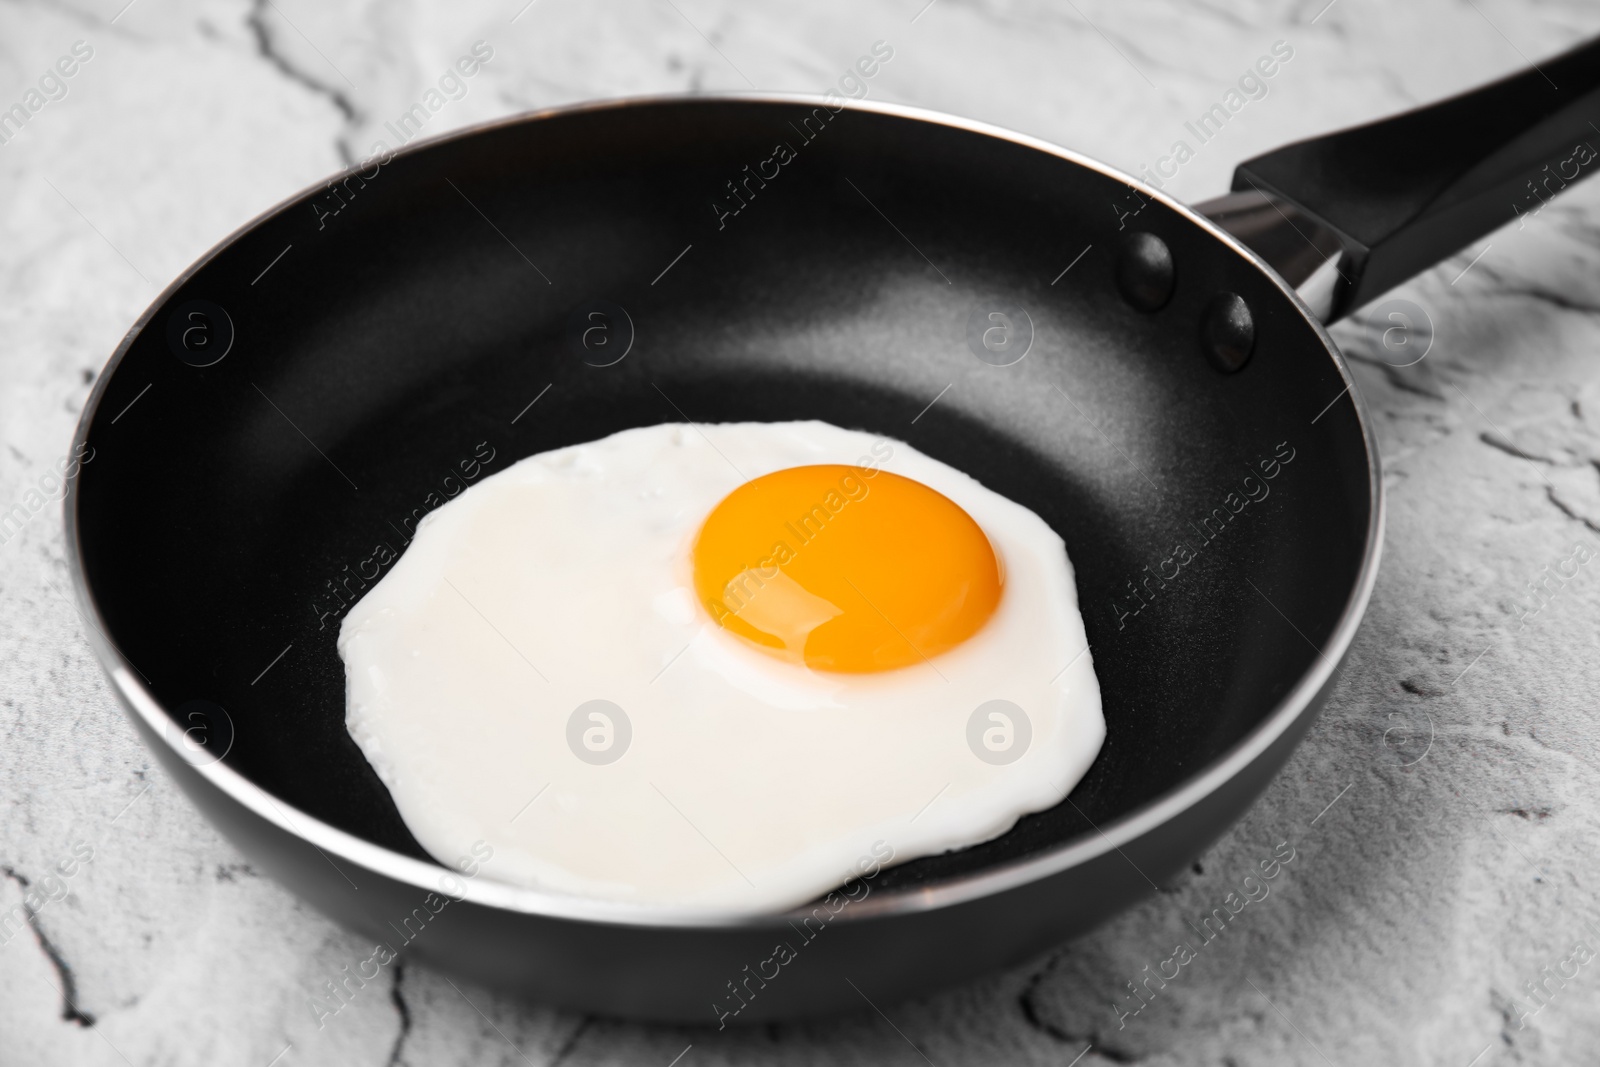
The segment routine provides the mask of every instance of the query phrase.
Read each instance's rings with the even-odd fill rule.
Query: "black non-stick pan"
[[[1183,868],[1248,807],[1309,727],[1350,644],[1374,581],[1382,527],[1381,483],[1371,427],[1326,324],[1594,170],[1600,51],[1594,43],[1487,89],[1382,123],[1294,145],[1240,166],[1233,195],[1195,210],[1092,160],[1006,131],[915,109],[816,99],[702,96],[603,103],[523,116],[407,147],[296,196],[231,236],[178,279],[134,325],[97,384],[77,434],[81,467],[66,500],[69,554],[95,646],[135,725],[174,778],[252,861],[324,911],[387,948],[531,997],[615,1015],[723,1024],[811,1014],[919,993],[1023,959],[1101,922]],[[731,918],[634,908],[523,891],[436,863],[420,849],[344,727],[345,680],[334,642],[344,609],[401,554],[418,518],[477,479],[530,454],[653,423],[815,419],[902,439],[1041,514],[1068,545],[1107,716],[1104,751],[1068,799],[987,844],[886,868],[842,897],[783,917]]]

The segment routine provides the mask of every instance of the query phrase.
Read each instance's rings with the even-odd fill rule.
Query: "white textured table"
[[[1294,57],[1167,185],[1191,200],[1223,191],[1236,161],[1300,135],[1381,115],[1504,73],[1600,30],[1600,11],[1573,3],[1317,0],[1213,4],[944,0],[716,5],[707,0],[430,4],[137,0],[0,3],[0,106],[40,104],[0,152],[0,512],[20,502],[32,517],[0,550],[0,914],[33,896],[27,925],[0,925],[0,1064],[631,1063],[693,1067],[716,1063],[1071,1063],[1181,1064],[1593,1063],[1600,1040],[1600,887],[1599,565],[1581,565],[1546,604],[1528,593],[1583,543],[1600,546],[1600,182],[1576,189],[1518,230],[1510,227],[1400,291],[1432,314],[1438,339],[1422,364],[1388,369],[1358,323],[1336,328],[1378,424],[1390,497],[1385,566],[1348,668],[1324,716],[1267,794],[1179,885],[1029,966],[939,996],[833,1021],[735,1032],[630,1026],[517,1003],[415,966],[398,966],[319,1030],[310,992],[365,947],[250,869],[157,770],[109,695],[68,600],[58,506],[29,497],[63,454],[95,373],[157,289],[238,223],[369,151],[456,58],[482,39],[494,55],[464,94],[428,116],[426,135],[524,109],[637,92],[828,88],[879,39],[895,49],[869,93],[996,122],[1095,154],[1131,171],[1154,161],[1276,40]],[[1296,850],[1284,873],[1139,1014],[1118,1022],[1128,981],[1168,957],[1186,922],[1212,910],[1282,841]],[[65,55],[71,78],[45,77]]]

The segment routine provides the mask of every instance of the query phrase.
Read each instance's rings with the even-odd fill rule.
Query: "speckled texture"
[[[309,1000],[320,984],[371,951],[256,874],[194,811],[153,764],[107,691],[69,600],[58,509],[51,503],[0,548],[0,806],[0,909],[35,895],[29,926],[0,934],[0,1063],[289,1064],[645,1063],[733,1063],[1039,1063],[1244,1064],[1397,1062],[1455,1065],[1585,1062],[1600,1038],[1600,969],[1573,945],[1600,945],[1600,839],[1594,758],[1600,565],[1562,563],[1600,536],[1600,186],[1590,184],[1403,288],[1438,328],[1428,358],[1402,371],[1383,366],[1361,321],[1335,329],[1376,419],[1391,496],[1385,565],[1346,673],[1321,721],[1262,800],[1182,881],[1075,944],[1046,951],[1032,964],[919,1003],[877,1005],[840,1020],[743,1032],[638,1027],[518,1004],[414,966],[391,966],[320,1027]],[[9,106],[79,39],[95,54],[0,153],[0,510],[11,507],[64,454],[94,373],[157,288],[237,224],[371,149],[373,139],[477,39],[491,41],[496,55],[465,96],[429,118],[427,134],[523,109],[648,90],[825,89],[879,38],[897,51],[870,84],[871,96],[969,114],[1083,150],[1131,170],[1152,161],[1276,39],[1292,43],[1295,58],[1167,186],[1193,200],[1223,191],[1234,162],[1293,137],[1389,112],[1506,72],[1600,30],[1600,14],[1577,3],[1319,1],[1222,5],[984,2],[715,5],[700,0],[464,5],[214,1],[188,5],[108,0],[94,4],[0,3],[0,105]],[[1152,971],[1284,841],[1295,859],[1136,1016],[1125,982]],[[1550,991],[1539,1011],[1523,986],[1539,978]]]

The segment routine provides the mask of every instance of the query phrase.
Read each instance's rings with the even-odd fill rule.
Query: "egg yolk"
[[[961,643],[983,626],[998,605],[1002,584],[1001,566],[985,533],[965,511],[942,494],[914,480],[887,472],[846,465],[814,465],[784,469],[750,480],[723,499],[705,520],[693,549],[694,584],[698,598],[721,626],[772,655],[816,669],[857,673],[883,671],[918,664]]]

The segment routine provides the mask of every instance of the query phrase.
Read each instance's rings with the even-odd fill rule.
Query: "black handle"
[[[1339,318],[1509,221],[1533,213],[1560,189],[1600,168],[1600,42],[1599,38],[1528,70],[1459,96],[1384,120],[1292,144],[1239,164],[1233,179],[1234,192],[1262,194],[1332,232],[1342,249],[1326,321]]]

